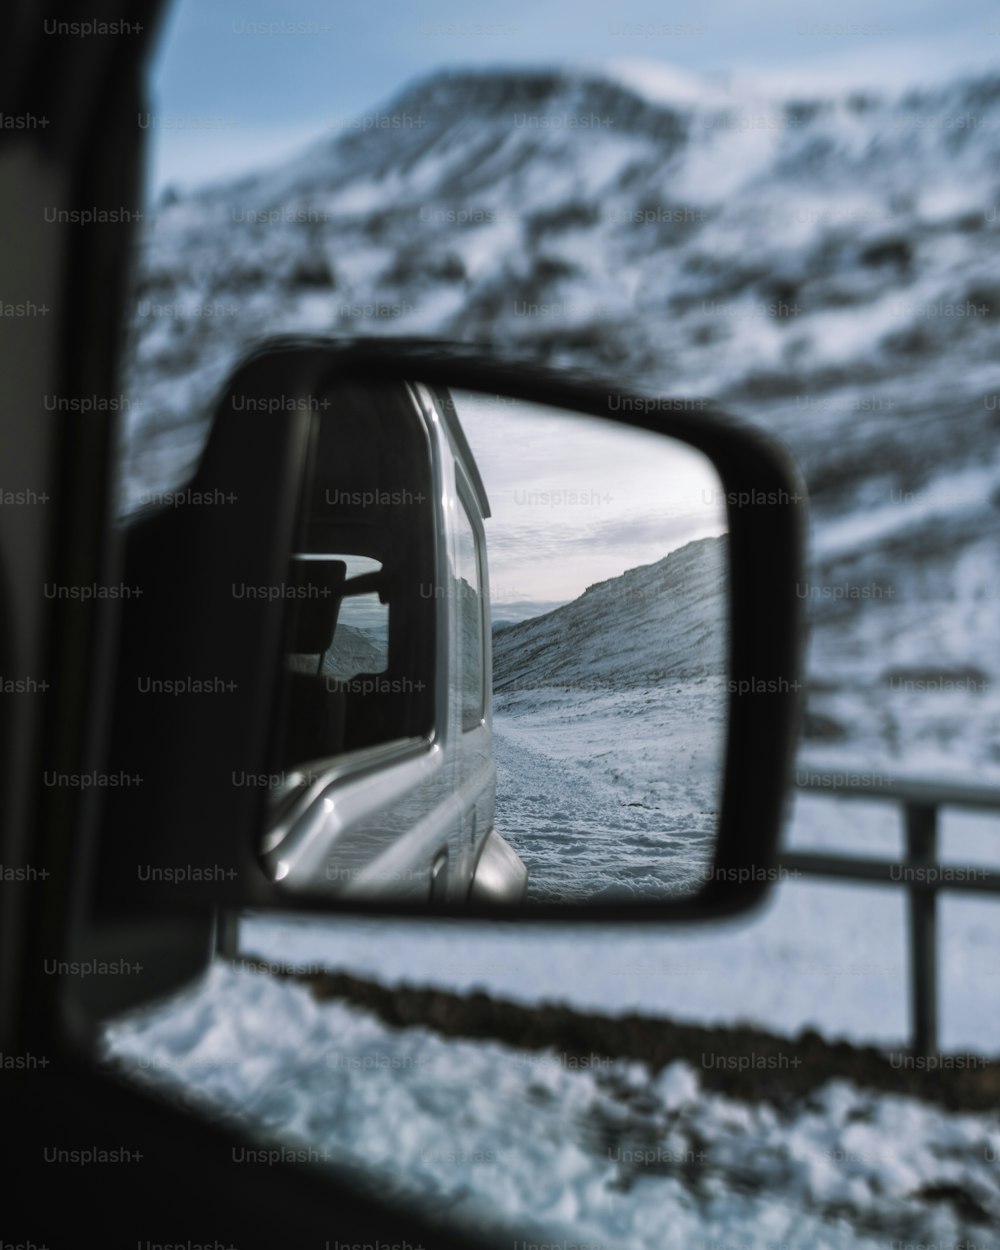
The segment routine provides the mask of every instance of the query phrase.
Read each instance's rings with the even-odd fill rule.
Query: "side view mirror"
[[[800,572],[805,492],[790,460],[775,443],[696,399],[654,398],[521,363],[488,361],[465,348],[423,342],[282,340],[261,347],[235,372],[219,403],[198,473],[168,506],[129,519],[126,579],[144,591],[126,606],[111,757],[114,771],[143,782],[110,790],[101,846],[100,906],[113,914],[217,906],[544,919],[696,919],[735,913],[757,903],[776,876],[775,849],[797,718]]]

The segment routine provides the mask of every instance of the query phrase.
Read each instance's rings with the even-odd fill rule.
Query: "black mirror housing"
[[[97,910],[106,916],[248,908],[454,916],[454,906],[293,895],[279,888],[263,869],[260,850],[268,819],[268,777],[274,769],[279,685],[277,673],[289,596],[288,573],[316,405],[331,385],[376,380],[493,393],[669,435],[706,454],[717,470],[726,498],[731,572],[727,741],[715,862],[696,895],[663,901],[532,907],[530,913],[470,902],[459,914],[509,920],[664,921],[708,919],[745,911],[761,900],[777,877],[776,848],[799,714],[800,583],[805,525],[805,491],[792,461],[776,443],[700,400],[640,396],[600,379],[565,375],[530,363],[489,359],[463,345],[388,339],[338,341],[281,338],[262,345],[236,370],[217,405],[211,434],[196,475],[170,508],[147,509],[127,522],[125,583],[136,591],[122,603],[122,636],[108,775],[120,779],[107,793],[96,892]]]

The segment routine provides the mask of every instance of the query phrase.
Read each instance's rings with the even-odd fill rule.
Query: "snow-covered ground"
[[[390,1030],[368,1014],[336,1002],[317,1003],[303,986],[242,968],[217,965],[203,983],[168,1005],[110,1030],[109,1051],[142,1078],[173,1087],[194,1103],[232,1116],[275,1148],[308,1148],[310,1159],[365,1171],[386,1195],[412,1199],[483,1227],[493,1216],[519,1228],[523,1240],[631,1250],[677,1250],[742,1245],[778,1250],[883,1250],[890,1236],[895,1244],[1000,1247],[1000,1119],[995,1115],[943,1113],[911,1099],[863,1092],[844,1082],[830,1082],[802,1104],[788,1108],[742,1103],[701,1089],[696,1068],[676,1061],[654,1076],[641,1065],[445,1039],[425,1029]],[[726,1055],[702,1055],[702,1065],[729,1062]],[[792,1052],[771,1061],[794,1063]]]
[[[902,1052],[906,1038],[904,910],[898,892],[783,880],[760,916],[700,929],[486,926],[260,915],[244,919],[240,947],[264,966],[215,964],[204,981],[162,1006],[121,1019],[107,1031],[107,1052],[134,1073],[239,1121],[271,1149],[281,1143],[309,1149],[311,1158],[362,1172],[387,1193],[439,1206],[482,1228],[496,1218],[514,1223],[525,1239],[635,1250],[746,1245],[788,1250],[885,1246],[887,1238],[924,1245],[1000,1247],[1000,1114],[957,1114],[833,1080],[805,1100],[747,1103],[700,1088],[697,1068],[679,1060],[653,1075],[643,1065],[445,1038],[426,1028],[392,1029],[361,1008],[314,999],[306,987],[281,975],[293,970],[341,970],[388,985],[433,986],[461,993],[480,991],[517,1003],[564,1003],[605,1015],[640,1014],[708,1024],[754,1023],[791,1038],[805,1028]],[[954,1064],[971,1066],[999,1049],[1000,999],[986,995],[1000,941],[1000,911],[991,900],[942,902],[944,1043]],[[800,794],[789,830],[789,843],[891,856],[901,838],[890,807]],[[944,853],[990,862],[1000,828],[994,817],[946,819]],[[704,1067],[747,1061],[724,1051],[700,1056]],[[760,1063],[795,1065],[794,1042]]]
[[[480,991],[521,1004],[556,1002],[611,1016],[637,1013],[722,1026],[751,1021],[789,1038],[808,1026],[830,1037],[874,1042],[901,1056],[906,1036],[904,913],[898,892],[785,880],[761,916],[697,930],[564,928],[250,916],[242,923],[241,946],[264,966],[215,964],[204,981],[160,1007],[120,1020],[107,1031],[107,1052],[134,1073],[243,1124],[269,1148],[290,1144],[333,1166],[359,1170],[386,1193],[448,1211],[482,1229],[502,1218],[528,1241],[604,1246],[618,1250],[738,1246],[807,1250],[903,1244],[1000,1247],[1000,1114],[955,1114],[906,1098],[831,1081],[804,1100],[745,1102],[701,1088],[697,1067],[680,1059],[654,1075],[641,1064],[446,1038],[426,1028],[392,1029],[361,1008],[316,1000],[305,986],[282,975],[292,970],[342,970],[389,985],[434,986],[462,993]],[[1000,1001],[982,991],[993,980],[1000,916],[994,902],[943,902],[944,1044],[954,1065],[975,1067],[979,1056],[998,1052]],[[855,803],[801,795],[789,839],[794,845],[845,846],[872,854],[893,854],[901,840],[889,812],[874,801]],[[945,853],[988,857],[997,822],[969,817],[946,823]],[[725,1049],[700,1056],[703,1068],[749,1061]],[[761,1068],[798,1063],[793,1044],[760,1060]]]
[[[674,681],[662,691],[646,689],[613,693],[547,687],[505,696],[494,718],[494,750],[497,766],[497,825],[529,868],[529,900],[554,901],[565,899],[626,902],[631,898],[660,898],[697,889],[711,863],[724,758],[725,698],[721,678]],[[614,744],[627,744],[628,761]]]

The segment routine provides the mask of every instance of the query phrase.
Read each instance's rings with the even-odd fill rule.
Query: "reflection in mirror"
[[[290,889],[402,901],[619,903],[694,894],[712,871],[724,762],[727,698],[728,566],[724,491],[708,457],[677,440],[618,423],[498,397],[410,384],[353,384],[332,390],[316,408],[296,548],[290,566],[280,745],[264,859],[270,873]]]

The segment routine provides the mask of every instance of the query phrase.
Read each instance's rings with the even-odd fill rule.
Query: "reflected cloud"
[[[484,480],[494,515],[486,522],[495,604],[511,599],[570,600],[583,593],[589,585],[662,558],[673,550],[695,539],[727,532],[720,481],[708,458],[676,440],[624,425],[491,396],[455,391],[456,408]],[[504,587],[517,587],[517,594],[505,596]]]

